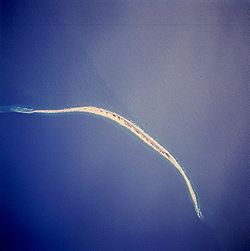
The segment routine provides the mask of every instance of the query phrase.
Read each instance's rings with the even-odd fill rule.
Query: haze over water
[[[205,220],[201,222],[196,215],[187,193],[185,184],[175,170],[165,161],[111,122],[92,116],[77,114],[65,116],[48,116],[7,113],[0,113],[1,213],[0,217],[3,248],[11,250],[21,247],[26,250],[44,249],[157,250],[244,250],[247,246],[246,238],[247,230],[247,157],[249,150],[247,122],[249,118],[247,51],[248,23],[245,3],[240,1],[226,4],[222,1],[192,1],[188,4],[184,1],[156,1],[152,2],[130,1],[87,1],[83,3],[79,1],[34,1],[22,3],[15,1],[2,2],[1,28],[1,57],[0,106],[18,106],[41,109],[54,109],[65,107],[94,105],[114,111],[135,122],[169,150],[185,168],[198,194]]]

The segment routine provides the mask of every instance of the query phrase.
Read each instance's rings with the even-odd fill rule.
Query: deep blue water
[[[212,250],[246,250],[249,246],[247,239],[248,212],[247,175],[249,146],[247,125],[249,120],[247,45],[247,20],[244,2],[226,4],[219,2],[207,3],[202,1],[189,4],[184,2],[158,1],[153,2],[111,1],[69,1],[4,1],[2,5],[1,26],[1,51],[0,106],[17,106],[52,109],[73,106],[96,105],[112,110],[135,122],[167,148],[184,167],[198,194],[204,221],[198,220],[184,182],[178,173],[170,164],[124,129],[105,119],[85,114],[55,115],[0,113],[0,216],[1,250]]]

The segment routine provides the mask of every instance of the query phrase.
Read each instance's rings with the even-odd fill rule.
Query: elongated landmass
[[[105,109],[92,106],[86,106],[82,107],[76,107],[60,109],[43,109],[39,110],[19,107],[13,107],[10,112],[15,112],[31,114],[34,113],[48,114],[71,113],[77,113],[75,112],[84,113],[89,113],[101,116],[109,119],[114,121],[120,125],[126,128],[147,144],[161,155],[166,159],[171,162],[172,165],[177,169],[184,179],[191,197],[196,213],[199,218],[203,218],[198,202],[197,197],[191,183],[184,170],[172,155],[162,146],[159,143],[146,133],[139,127],[135,124],[127,119],[118,114],[111,111]]]

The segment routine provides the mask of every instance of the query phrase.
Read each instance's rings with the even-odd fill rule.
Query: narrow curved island
[[[71,113],[77,113],[75,112],[84,113],[89,113],[101,116],[109,119],[114,121],[120,125],[126,128],[147,144],[161,155],[166,159],[171,162],[171,163],[179,172],[182,176],[185,181],[195,209],[197,216],[201,219],[203,218],[198,202],[197,197],[191,183],[184,170],[172,155],[162,146],[159,143],[146,133],[139,127],[135,124],[127,119],[118,114],[111,111],[105,109],[92,106],[85,106],[81,107],[76,107],[60,109],[32,109],[20,107],[14,107],[10,108],[10,112],[14,112],[30,114],[36,113],[41,114],[48,114]]]

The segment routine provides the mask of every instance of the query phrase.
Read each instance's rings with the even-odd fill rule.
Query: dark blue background
[[[183,180],[171,165],[125,130],[111,122],[95,116],[78,114],[49,116],[33,114],[0,113],[0,211],[1,250],[247,250],[247,227],[249,215],[247,209],[247,170],[249,149],[247,124],[249,117],[247,54],[249,50],[247,42],[249,26],[246,12],[248,5],[243,1],[208,1],[92,1],[1,1],[1,62],[0,106],[20,105],[26,107],[51,109],[72,106],[92,105],[105,107],[121,114],[134,121],[169,149],[184,167],[196,189],[205,219],[201,222],[196,215]]]

